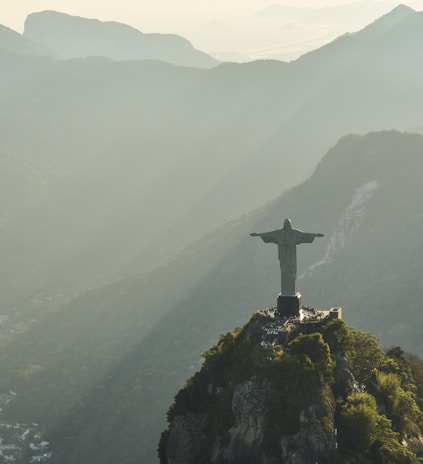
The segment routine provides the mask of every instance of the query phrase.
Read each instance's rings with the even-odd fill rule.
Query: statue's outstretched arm
[[[324,235],[320,233],[305,233],[301,231],[296,231],[296,242],[297,244],[306,243],[312,243],[316,237],[323,237]]]
[[[250,233],[250,236],[254,236],[254,237],[258,236],[266,243],[273,243],[277,244],[278,242],[278,232],[280,231],[270,231],[272,232],[254,233],[256,232]]]

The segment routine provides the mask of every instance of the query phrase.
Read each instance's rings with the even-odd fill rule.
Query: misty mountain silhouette
[[[24,36],[39,43],[43,44],[55,51],[58,55],[66,59],[91,56],[102,56],[117,60],[151,59],[160,60],[179,65],[206,68],[216,66],[218,62],[205,53],[195,49],[188,40],[173,34],[145,34],[136,29],[124,24],[116,22],[103,22],[98,20],[79,17],[53,11],[42,11],[44,12],[33,13],[28,16],[25,23]]]

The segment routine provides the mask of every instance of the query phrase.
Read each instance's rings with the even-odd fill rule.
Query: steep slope
[[[127,25],[115,22],[102,22],[98,20],[78,17],[54,11],[45,11],[30,14],[25,23],[24,36],[34,41],[53,49],[57,54],[65,59],[92,56],[102,56],[117,60],[151,59],[160,60],[179,65],[206,68],[214,67],[219,63],[206,53],[197,50],[185,39],[177,35],[165,34],[145,34]]]
[[[394,132],[382,132],[343,138],[325,157],[311,178],[260,209],[218,229],[150,273],[87,292],[30,330],[3,344],[0,351],[1,391],[12,389],[18,393],[16,400],[8,405],[8,417],[23,420],[28,417],[48,425],[48,431],[62,448],[57,456],[75,456],[69,462],[116,462],[122,449],[128,449],[127,462],[155,462],[155,438],[163,427],[166,408],[177,388],[198,364],[198,354],[208,348],[219,333],[238,325],[259,306],[274,306],[279,288],[279,268],[276,249],[248,236],[249,232],[270,230],[281,227],[285,217],[291,217],[294,225],[304,230],[323,232],[326,236],[311,246],[303,245],[298,249],[299,269],[303,275],[298,284],[306,305],[325,308],[342,305],[347,323],[373,332],[381,338],[383,345],[400,344],[408,351],[422,355],[423,347],[420,334],[422,290],[419,284],[423,259],[420,234],[423,212],[419,199],[423,194],[420,178],[423,167],[423,136]],[[102,455],[92,448],[92,442],[102,443]],[[113,432],[114,442],[107,439]]]
[[[354,33],[348,33],[338,38],[334,41],[318,49],[305,54],[295,61],[296,66],[303,67],[320,64],[320,72],[327,73],[334,70],[334,67],[342,68],[365,51],[364,44],[368,47],[371,44],[384,39],[395,27],[400,26],[407,17],[417,13],[412,9],[404,5],[399,6],[359,31]]]
[[[184,388],[180,390],[168,412],[169,427],[162,435],[159,448],[161,464],[221,463],[236,464],[272,464],[345,463],[384,462],[417,464],[423,452],[418,444],[422,437],[423,416],[414,373],[399,347],[383,354],[371,334],[352,331],[339,319],[309,320],[305,322],[293,319],[288,321],[269,311],[259,311],[243,328],[220,337],[219,343],[204,353],[205,361],[201,370],[188,379]],[[276,333],[289,337],[283,343],[279,338]]]

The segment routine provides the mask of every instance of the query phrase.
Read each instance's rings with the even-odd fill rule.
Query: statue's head
[[[292,228],[291,220],[289,219],[285,219],[284,224],[284,225],[283,229],[286,230],[291,230]]]

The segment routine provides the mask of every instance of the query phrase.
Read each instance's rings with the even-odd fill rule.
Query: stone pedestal
[[[342,309],[341,307],[337,307],[335,308],[331,308],[329,312],[329,317],[332,319],[341,319],[342,321]]]
[[[298,291],[296,295],[288,296],[279,294],[277,301],[277,309],[280,316],[284,316],[288,317],[295,316],[299,317],[299,312],[301,308],[301,295]]]

